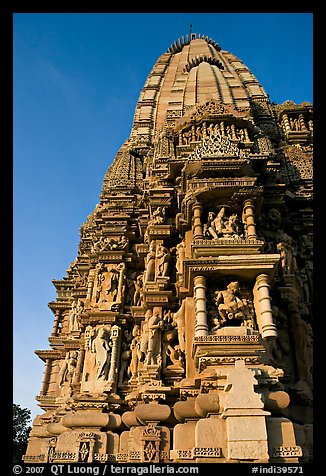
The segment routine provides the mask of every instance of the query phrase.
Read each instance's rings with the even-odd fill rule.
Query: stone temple
[[[105,174],[99,202],[81,227],[78,254],[62,279],[53,280],[58,297],[48,304],[54,315],[53,330],[49,338],[50,350],[37,350],[36,355],[45,362],[44,376],[37,400],[43,413],[35,418],[24,458],[25,463],[111,462],[116,463],[296,463],[312,461],[312,170],[313,106],[308,102],[296,104],[289,100],[279,105],[271,102],[263,87],[242,61],[205,35],[193,33],[176,41],[159,57],[140,92],[130,136],[121,147]]]

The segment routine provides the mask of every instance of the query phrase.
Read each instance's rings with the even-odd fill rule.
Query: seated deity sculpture
[[[239,296],[240,287],[238,281],[228,283],[226,290],[218,291],[215,292],[215,301],[222,324],[228,321],[233,320],[241,321],[245,319],[247,314],[247,303],[245,299],[241,299]]]

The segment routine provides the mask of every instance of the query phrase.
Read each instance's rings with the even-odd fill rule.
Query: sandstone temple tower
[[[54,315],[53,330],[49,339],[50,349],[35,351],[45,364],[44,377],[37,400],[43,412],[35,418],[24,461],[29,463],[46,462],[58,463],[79,462],[151,463],[312,462],[312,167],[313,107],[309,102],[275,104],[249,69],[239,59],[206,36],[193,33],[178,40],[157,60],[140,93],[130,136],[121,147],[105,175],[99,202],[81,227],[78,254],[62,279],[53,280],[58,297],[48,304]]]

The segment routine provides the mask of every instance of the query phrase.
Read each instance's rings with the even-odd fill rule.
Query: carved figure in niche
[[[58,384],[60,388],[61,388],[66,381],[71,382],[72,379],[77,365],[77,360],[78,352],[76,351],[71,351],[66,354],[66,357],[64,362],[59,372]]]
[[[96,375],[97,379],[107,380],[110,366],[112,349],[112,344],[110,340],[106,330],[104,328],[100,328],[97,332],[96,338],[92,340],[91,347],[91,351],[95,353],[95,360],[97,369],[97,373]]]
[[[80,325],[79,321],[80,315],[82,312],[84,308],[84,303],[80,300],[76,301],[73,301],[71,311],[70,309],[69,316],[69,331],[79,331],[80,329]]]
[[[143,275],[139,275],[136,279],[134,283],[135,290],[133,300],[133,305],[136,306],[142,306],[142,302],[143,282]]]
[[[308,128],[312,133],[313,131],[313,120],[309,120],[308,123]]]
[[[162,330],[164,326],[164,321],[162,320],[159,312],[154,312],[148,321],[148,327],[149,331],[148,338],[148,345],[147,352],[145,360],[145,364],[150,365],[155,365],[159,363],[159,357],[161,353],[161,336]]]
[[[221,132],[220,127],[218,123],[216,123],[214,127],[214,134],[221,135]]]
[[[241,142],[244,142],[245,140],[245,134],[243,129],[239,129],[238,131],[237,129],[237,135]]]
[[[164,315],[163,319],[164,323],[164,328],[162,337],[163,353],[163,365],[166,366],[166,356],[170,359],[173,367],[181,367],[181,363],[183,358],[183,353],[178,342],[178,331],[176,323],[170,310],[168,310]]]
[[[239,296],[240,287],[238,282],[237,281],[231,282],[227,285],[227,289],[222,291],[215,291],[215,303],[218,309],[218,313],[221,319],[222,323],[232,320],[242,321],[246,318],[248,311],[248,307],[247,302],[244,298],[243,301]]]
[[[128,330],[124,330],[124,338],[122,342],[121,354],[120,359],[121,360],[120,367],[118,382],[118,385],[120,385],[127,380],[129,376],[127,370],[128,370],[128,366],[131,356],[130,342],[132,339],[132,335]]]
[[[133,326],[132,335],[133,338],[130,344],[131,357],[130,362],[128,369],[128,374],[130,377],[130,381],[134,380],[137,376],[139,362],[141,355],[140,346],[141,336],[140,331],[140,327],[137,325]]]
[[[126,278],[127,292],[126,290],[125,301],[125,305],[133,305],[134,298],[135,292],[136,274],[134,271],[131,275]]]
[[[118,241],[112,238],[108,239],[108,238],[105,239],[106,243],[105,249],[108,250],[113,251],[117,251],[121,250],[123,251],[127,251],[129,246],[129,242],[128,238],[123,235]]]
[[[123,235],[120,239],[118,243],[118,249],[124,251],[128,251],[129,245],[129,241],[127,237]]]
[[[148,348],[149,336],[149,320],[151,316],[152,318],[152,310],[148,309],[145,314],[145,318],[142,327],[141,334],[140,347],[139,360],[140,362],[144,362],[147,352]]]
[[[152,241],[149,247],[149,251],[146,257],[145,264],[146,269],[145,274],[145,282],[154,282],[155,278],[155,268],[156,250],[156,246],[154,241]]]
[[[280,254],[280,262],[281,270],[283,274],[293,274],[295,271],[297,267],[296,266],[295,252],[294,247],[290,245],[291,244],[287,241],[282,241],[276,244],[278,245],[276,246],[277,250]]]
[[[176,245],[176,267],[177,273],[181,274],[182,272],[182,263],[185,257],[185,250],[186,246],[184,240],[181,241],[181,242]]]
[[[189,129],[188,131],[184,132],[183,133],[182,138],[183,136],[183,141],[182,141],[184,145],[189,145],[191,140],[192,134],[191,130]]]
[[[296,118],[292,119],[294,118],[290,117],[289,120],[292,132],[293,131],[300,131],[301,129],[301,127],[298,119]]]
[[[216,216],[214,212],[208,212],[208,220],[204,227],[204,235],[208,237],[212,237],[213,239],[217,239],[221,236],[227,235],[228,236],[239,237],[240,233],[237,214],[233,214],[228,217],[225,216],[225,207],[222,207]]]
[[[207,132],[208,135],[212,135],[214,131],[213,128],[214,128],[214,124],[212,122],[208,127],[206,132]]]
[[[299,270],[301,283],[301,299],[303,303],[309,303],[310,301],[309,282],[306,268],[304,267]]]
[[[166,248],[161,244],[159,244],[156,249],[156,254],[157,272],[157,276],[166,276],[168,275],[169,267],[170,254],[167,248]]]
[[[105,245],[102,249],[101,251],[117,251],[118,249],[118,243],[115,239],[111,238],[106,238],[105,241]]]
[[[202,131],[200,126],[199,125],[196,129],[196,141],[201,141],[202,139],[202,135],[203,137]]]
[[[232,131],[231,126],[227,125],[226,128],[226,136],[231,139],[232,139]]]
[[[158,207],[153,213],[152,218],[149,222],[148,225],[152,225],[163,224],[165,221],[165,208],[163,207]]]
[[[106,294],[109,302],[115,302],[117,297],[118,292],[119,280],[119,270],[115,268],[111,268],[109,271],[109,280],[108,287],[106,290]]]
[[[176,325],[177,329],[178,336],[178,340],[181,352],[184,353],[185,351],[185,301],[184,299],[180,308],[177,312],[173,313],[172,314],[173,324]]]
[[[105,278],[104,269],[102,263],[98,263],[96,266],[97,270],[98,270],[97,274],[96,293],[95,301],[98,302],[99,302],[101,294],[103,289],[103,285]]]
[[[214,239],[218,239],[218,235],[221,233],[224,226],[224,221],[223,216],[224,218],[225,209],[226,208],[222,207],[217,216],[214,212],[209,212],[208,215],[208,220],[206,224],[204,226],[204,233],[209,236],[210,236]]]
[[[100,251],[102,247],[103,239],[101,236],[99,239],[93,242],[92,247],[91,249],[92,253],[95,253]]]
[[[222,229],[223,234],[230,234],[234,235],[239,236],[239,226],[237,222],[238,219],[237,214],[232,214],[224,224],[224,229]]]
[[[83,274],[83,276],[77,269],[77,277],[75,279],[75,287],[83,287],[87,285],[88,273]]]

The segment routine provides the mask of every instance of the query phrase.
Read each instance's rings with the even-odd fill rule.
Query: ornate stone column
[[[193,124],[191,127],[191,132],[192,136],[191,141],[194,142],[196,141],[195,127]]]
[[[245,142],[250,142],[250,138],[249,137],[247,128],[244,128]]]
[[[268,285],[269,278],[267,274],[262,274],[257,276],[255,285],[253,290],[255,307],[259,329],[262,335],[263,339],[269,340],[273,340],[277,338],[277,331],[276,326],[273,320],[273,315],[271,305],[271,298],[269,294],[269,283]]]
[[[203,276],[196,276],[194,279],[194,288],[195,310],[196,317],[195,330],[195,337],[202,336],[206,336],[208,333],[207,315],[206,308],[206,278]]]
[[[77,363],[75,371],[73,378],[72,384],[76,384],[80,383],[82,375],[82,371],[84,362],[85,354],[85,348],[83,347],[79,350]]]
[[[300,113],[299,116],[299,121],[301,129],[301,131],[307,131],[307,129],[304,118],[302,113]]]
[[[114,325],[111,330],[112,349],[111,360],[110,368],[108,377],[109,385],[111,383],[112,393],[115,393],[117,389],[117,382],[119,362],[120,357],[121,335],[121,330],[118,326]]]
[[[95,269],[91,269],[89,273],[87,289],[86,301],[91,301],[93,288],[94,284],[95,274],[96,270]]]
[[[252,199],[248,199],[244,201],[243,212],[243,219],[245,223],[246,227],[246,238],[252,239],[256,239],[257,238],[255,221],[254,208],[253,201]]]
[[[289,121],[288,116],[285,112],[282,116],[282,120],[286,133],[290,132],[291,131],[291,127]]]
[[[202,239],[203,237],[203,232],[201,220],[202,207],[200,203],[196,202],[193,206],[193,238],[196,239]]]
[[[57,336],[59,327],[59,324],[61,320],[61,312],[60,310],[56,310],[55,313],[55,318],[53,328],[51,335],[52,336]]]
[[[40,395],[46,395],[46,394],[48,390],[50,378],[52,364],[51,366],[51,359],[46,359],[46,360],[43,379],[42,383],[42,387],[40,393]]]
[[[233,124],[231,124],[231,130],[232,138],[233,140],[237,140],[235,125]]]

